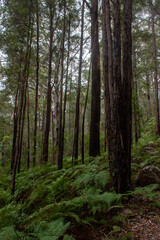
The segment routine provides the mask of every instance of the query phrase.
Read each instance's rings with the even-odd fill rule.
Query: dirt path
[[[153,215],[143,216],[145,217],[137,216],[132,219],[128,221],[129,226],[131,227],[131,231],[133,232],[133,239],[138,240],[160,240],[160,210],[159,213],[154,212]]]

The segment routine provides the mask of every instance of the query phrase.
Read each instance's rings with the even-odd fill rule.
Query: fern
[[[8,203],[11,198],[11,196],[9,192],[4,190],[3,188],[0,188],[0,206],[2,207]]]
[[[84,173],[78,176],[76,180],[72,183],[72,186],[76,188],[81,188],[81,189],[85,188],[89,189],[91,186],[95,186],[95,188],[104,189],[105,185],[109,182],[109,176],[108,172],[105,171],[97,172],[97,169],[92,169],[92,171],[90,172]]]
[[[15,230],[14,226],[8,226],[10,227],[6,227],[2,229],[1,230],[0,235],[0,239],[3,240],[19,240],[21,239],[26,240],[30,240],[34,238],[29,238],[31,237],[25,235],[25,234]]]
[[[66,231],[70,224],[69,222],[65,224],[64,225],[64,220],[60,218],[52,222],[48,223],[44,221],[41,222],[35,227],[34,232],[35,235],[41,239],[39,240],[58,240],[59,238],[59,237],[63,236],[63,235]]]
[[[149,185],[145,187],[139,187],[137,188],[132,192],[127,195],[142,195],[142,198],[147,198],[148,200],[152,200],[157,198],[158,196],[159,198],[159,192],[155,192],[156,188],[157,190],[158,184],[153,184]]]

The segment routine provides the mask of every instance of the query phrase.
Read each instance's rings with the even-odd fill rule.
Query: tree
[[[155,33],[155,19],[153,5],[154,4],[150,3],[151,9],[151,15],[152,29],[152,33],[153,49],[153,56],[154,70],[154,74],[155,90],[155,109],[156,125],[156,134],[159,135],[160,135],[160,129],[159,112],[159,102],[158,91],[158,87],[157,70],[157,47]]]
[[[36,18],[37,34],[37,48],[36,65],[36,85],[35,102],[35,114],[34,131],[34,138],[33,136],[34,140],[33,153],[33,166],[37,165],[36,164],[36,153],[37,137],[37,118],[38,112],[37,114],[38,108],[38,96],[39,80],[39,1],[37,0],[36,3]]]
[[[78,152],[79,134],[79,116],[80,112],[79,108],[80,104],[80,100],[81,84],[82,66],[83,51],[84,31],[84,11],[85,1],[83,0],[82,3],[82,8],[81,25],[81,38],[80,49],[79,64],[79,68],[78,85],[77,91],[76,106],[76,113],[75,120],[74,137],[73,154],[74,159],[77,160],[78,158]]]
[[[104,67],[103,69],[104,73],[103,73],[105,85],[105,89],[107,121],[107,131],[108,145],[110,168],[113,184],[115,188],[116,192],[123,193],[130,189],[131,163],[131,122],[132,124],[131,100],[132,84],[131,86],[132,78],[132,69],[131,52],[132,44],[131,31],[132,9],[132,0],[124,0],[123,21],[123,63],[122,61],[121,52],[122,48],[121,43],[121,31],[120,8],[120,4],[119,0],[113,0],[113,44],[111,41],[111,30],[110,19],[109,15],[110,9],[109,1],[103,1],[103,49],[104,47],[103,55]],[[121,66],[123,66],[123,76],[121,70]],[[113,58],[113,68],[112,65],[112,56]],[[112,45],[113,47],[113,56],[112,53]]]
[[[90,156],[95,156],[100,155],[100,56],[98,30],[98,0],[91,0],[91,6],[90,10],[91,14],[91,52],[92,72],[92,84],[91,111],[91,115],[90,132],[89,153]]]
[[[47,97],[47,105],[46,116],[45,129],[43,145],[42,157],[42,161],[45,162],[49,161],[48,160],[48,147],[49,137],[50,127],[51,109],[51,94],[52,88],[51,84],[52,70],[52,65],[53,47],[53,26],[54,8],[54,3],[53,5],[50,1],[49,5],[50,17],[50,35],[49,52],[49,58],[48,75],[48,80]]]

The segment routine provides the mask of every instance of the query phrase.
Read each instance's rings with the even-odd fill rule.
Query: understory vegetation
[[[0,169],[0,207],[0,239],[7,240],[29,239],[44,240],[56,240],[60,239],[67,240],[82,239],[80,230],[78,237],[76,233],[76,228],[87,227],[94,226],[95,229],[105,228],[108,237],[102,239],[132,239],[132,233],[127,231],[122,238],[115,238],[122,229],[125,224],[125,216],[118,213],[125,209],[130,200],[138,196],[142,200],[147,199],[149,205],[152,205],[153,208],[160,208],[158,200],[159,194],[159,188],[157,184],[146,186],[148,187],[135,187],[134,180],[134,175],[143,167],[150,164],[160,166],[160,138],[155,137],[152,131],[153,121],[149,121],[143,132],[143,137],[140,138],[137,145],[133,144],[132,155],[132,191],[122,194],[116,194],[112,186],[109,170],[108,158],[106,153],[99,157],[93,158],[86,158],[83,165],[79,162],[76,166],[72,166],[72,159],[68,158],[64,160],[64,170],[57,170],[57,166],[47,163],[43,165],[23,171],[17,175],[15,195],[11,195],[11,175],[9,175],[7,167]],[[152,154],[146,151],[146,146],[152,146],[153,150]],[[128,212],[127,217],[133,213]]]

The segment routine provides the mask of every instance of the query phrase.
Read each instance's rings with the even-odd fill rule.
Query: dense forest
[[[0,181],[0,240],[70,240],[149,239],[160,240],[160,123],[159,116],[160,16],[160,0],[1,0],[0,5]]]

